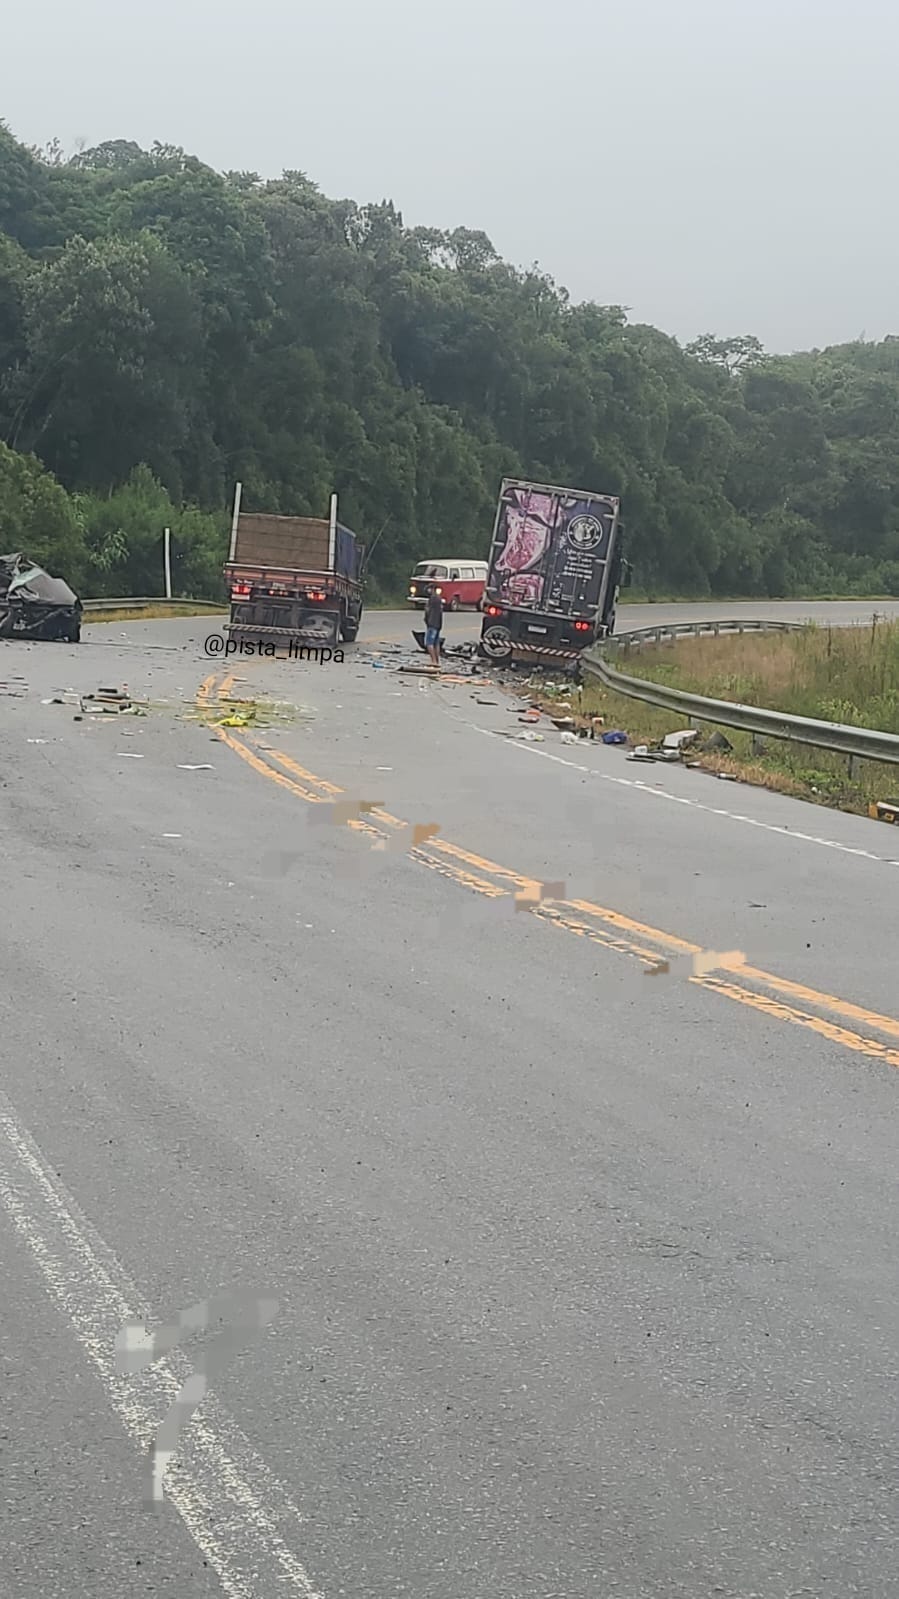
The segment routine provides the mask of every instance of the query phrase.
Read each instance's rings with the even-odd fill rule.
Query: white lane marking
[[[691,807],[699,811],[733,820],[789,839],[821,846],[883,864],[898,866],[899,861],[883,857],[862,848],[850,846],[837,841],[732,812],[724,808],[710,806],[691,798],[674,794],[641,781],[603,772],[593,767],[573,762],[529,744],[523,744],[507,738],[502,734],[467,722],[467,726],[488,737],[500,739],[505,745],[568,767],[591,776],[623,786],[637,789],[648,795]]]
[[[42,1275],[46,1286],[95,1367],[114,1411],[143,1452],[150,1448],[159,1424],[192,1367],[178,1350],[137,1378],[118,1376],[115,1360],[115,1337],[124,1323],[149,1320],[119,1261],[50,1172],[36,1144],[18,1122],[10,1102],[0,1092],[0,1201]],[[275,1592],[287,1599],[322,1599],[303,1566],[284,1541],[279,1528],[301,1525],[301,1513],[220,1404],[210,1395],[166,1476],[167,1496],[221,1583],[227,1599],[266,1599]]]

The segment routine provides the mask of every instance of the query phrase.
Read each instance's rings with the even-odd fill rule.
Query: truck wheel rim
[[[485,651],[488,655],[497,657],[511,652],[511,635],[507,628],[498,626],[487,629],[482,638],[482,644]]]

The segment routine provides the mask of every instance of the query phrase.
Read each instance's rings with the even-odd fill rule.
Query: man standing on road
[[[430,594],[425,611],[425,645],[433,665],[439,669],[440,663],[440,640],[444,611],[444,607],[440,591],[436,586]]]

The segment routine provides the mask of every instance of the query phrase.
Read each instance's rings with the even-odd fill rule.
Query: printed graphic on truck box
[[[510,482],[503,486],[491,556],[488,592],[491,598],[516,607],[564,615],[583,614],[598,606],[619,503],[617,498],[548,490]]]

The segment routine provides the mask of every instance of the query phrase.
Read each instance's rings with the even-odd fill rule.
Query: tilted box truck
[[[333,495],[329,519],[248,513],[241,509],[241,485],[236,488],[230,550],[225,573],[231,604],[227,631],[231,637],[288,644],[292,639],[311,646],[327,646],[356,639],[363,608],[363,571],[365,550],[353,532],[337,521],[337,498]]]
[[[494,662],[539,660],[544,657],[575,661],[585,647],[613,632],[619,587],[629,582],[629,570],[623,558],[619,499],[615,496],[506,478],[501,487],[490,554],[479,653]]]

